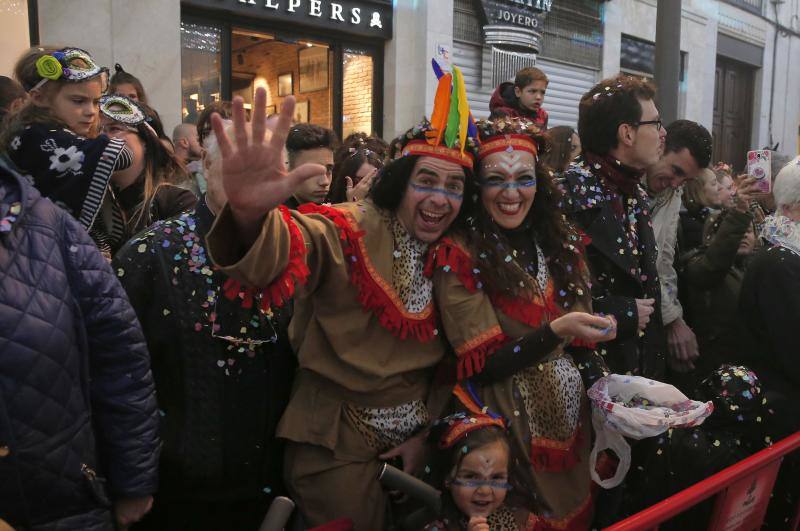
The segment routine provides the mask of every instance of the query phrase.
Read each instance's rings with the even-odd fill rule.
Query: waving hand
[[[291,124],[295,103],[294,98],[290,96],[284,100],[277,124],[272,132],[266,128],[266,90],[259,87],[256,91],[251,124],[247,124],[242,99],[237,96],[233,102],[233,143],[225,131],[225,124],[218,114],[212,115],[212,124],[222,156],[223,185],[235,220],[246,239],[254,240],[260,229],[260,222],[266,214],[289,198],[297,187],[305,180],[319,174],[325,169],[315,164],[305,164],[287,173],[284,161],[284,147]]]

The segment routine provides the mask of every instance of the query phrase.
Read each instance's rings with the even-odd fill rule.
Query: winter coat
[[[156,490],[159,443],[157,436],[157,410],[148,354],[139,324],[123,290],[112,271],[78,221],[39,194],[25,179],[11,170],[7,161],[0,161],[0,389],[0,517],[14,527],[38,530],[74,529],[111,530],[110,500],[150,495]]]
[[[774,246],[758,251],[749,264],[742,283],[738,309],[739,314],[753,343],[744,343],[740,355],[747,358],[767,389],[777,395],[773,401],[778,417],[785,420],[789,431],[800,429],[800,417],[797,413],[797,405],[800,401],[800,368],[798,352],[798,317],[800,313],[800,255],[782,246]]]
[[[154,225],[127,243],[114,258],[113,267],[127,291],[145,332],[151,356],[161,415],[161,431],[164,444],[160,466],[161,478],[158,500],[209,501],[218,502],[253,499],[281,492],[281,449],[274,436],[275,428],[288,400],[295,364],[286,333],[290,308],[263,313],[255,307],[243,308],[240,299],[230,300],[224,296],[226,278],[207,258],[205,237],[215,218],[202,199],[194,210]]]
[[[611,193],[596,169],[581,161],[571,165],[559,183],[565,195],[564,207],[568,217],[586,237],[586,254],[591,277],[593,312],[614,315],[617,320],[618,328],[616,339],[598,346],[612,372],[623,374],[629,373],[662,380],[665,370],[666,338],[662,323],[660,298],[661,290],[656,266],[657,250],[649,213],[647,195],[641,187],[637,187],[635,200],[639,203],[635,221],[639,240],[639,249],[635,255],[625,248],[626,235],[622,225],[617,219],[610,199]],[[643,332],[638,331],[637,299],[653,298],[655,310]]]
[[[542,131],[547,130],[549,115],[542,107],[535,111],[522,108],[516,95],[514,89],[514,84],[510,82],[504,82],[497,87],[491,96],[489,106],[492,118],[502,116],[524,118],[533,122]]]
[[[683,274],[687,288],[681,296],[687,305],[687,320],[697,337],[700,357],[695,363],[698,374],[704,375],[724,363],[739,364],[750,360],[740,360],[738,354],[741,346],[743,325],[736,310],[745,269],[745,257],[737,257],[737,251],[744,235],[752,224],[752,216],[748,213],[728,211],[715,235],[707,244],[684,256]]]

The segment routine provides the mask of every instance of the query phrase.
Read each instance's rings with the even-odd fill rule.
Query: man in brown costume
[[[229,200],[208,237],[209,253],[223,272],[247,285],[238,295],[247,301],[257,293],[263,298],[295,296],[295,314],[288,333],[300,365],[292,396],[277,435],[288,440],[285,462],[285,480],[309,527],[342,517],[351,517],[357,530],[383,529],[387,498],[375,478],[382,460],[401,456],[406,472],[415,469],[430,415],[426,404],[433,368],[445,355],[445,345],[437,329],[431,280],[423,275],[426,246],[439,238],[458,217],[473,165],[472,150],[441,145],[426,122],[403,136],[401,156],[386,167],[367,200],[334,206],[305,205],[292,212],[280,206],[305,179],[319,173],[319,166],[307,164],[287,173],[281,155],[293,112],[293,100],[288,97],[272,135],[264,133],[265,92],[257,90],[251,135],[246,126],[241,100],[234,102],[234,143],[225,135],[219,116],[213,119],[223,158],[224,187]]]

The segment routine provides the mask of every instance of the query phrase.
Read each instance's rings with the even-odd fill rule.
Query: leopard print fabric
[[[487,517],[487,523],[491,531],[520,531],[520,527],[517,523],[515,516],[512,510],[506,506],[504,504]],[[462,518],[459,523],[461,529],[466,530],[468,529],[468,520]]]
[[[427,244],[411,237],[395,217],[391,222],[391,228],[394,239],[394,257],[392,271],[392,283],[407,311],[411,313],[421,313],[432,301],[432,280],[424,275],[424,257],[427,250]]]
[[[541,437],[564,442],[572,436],[579,423],[581,408],[581,401],[584,391],[580,373],[568,357],[559,357],[522,370],[513,376],[514,387],[519,392],[528,422],[530,433],[533,438]],[[542,399],[548,397],[547,401]]]
[[[429,423],[430,417],[424,402],[420,400],[415,400],[399,406],[387,408],[368,408],[346,403],[344,410],[346,416],[349,421],[362,436],[367,444],[372,448],[380,452],[393,448],[404,442]]]

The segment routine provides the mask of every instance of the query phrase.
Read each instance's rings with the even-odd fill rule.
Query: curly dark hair
[[[525,221],[529,228],[531,238],[539,243],[548,262],[548,268],[557,288],[556,299],[562,307],[572,307],[580,297],[578,291],[588,294],[589,290],[582,271],[581,247],[580,238],[559,207],[563,195],[555,184],[550,168],[538,162],[535,170],[537,182],[536,194]],[[512,297],[533,296],[539,289],[534,280],[514,261],[505,261],[512,247],[501,228],[497,225],[483,206],[480,198],[477,194],[470,198],[467,212],[473,213],[466,227],[462,228],[469,248],[474,255],[477,268],[492,274],[483,275],[481,279],[488,293]],[[479,122],[479,130],[483,139],[502,134],[527,134],[536,143],[540,152],[547,150],[547,141],[545,137],[528,129],[520,129],[522,122],[506,118],[491,122]]]
[[[673,122],[666,127],[666,133],[664,153],[675,152],[679,151],[685,148],[688,149],[699,168],[707,168],[710,162],[712,155],[712,137],[708,130],[701,124],[688,120],[681,119]]]
[[[403,155],[403,150],[408,143],[413,140],[424,140],[427,132],[431,130],[428,120],[424,120],[391,142],[389,160],[373,181],[369,196],[377,207],[393,212],[397,210],[406,192],[411,175],[419,156],[415,155]],[[464,167],[465,179],[464,198],[477,197],[477,190],[473,170],[468,168]],[[470,209],[465,208],[469,202],[465,200],[462,204],[458,215],[452,226],[463,226],[467,217],[471,215]],[[464,151],[476,155],[476,146],[469,138]]]
[[[353,181],[353,185],[358,184],[356,174],[363,164],[367,163],[380,170],[383,166],[388,148],[388,144],[380,138],[369,136],[364,133],[353,133],[346,138],[334,154],[334,164],[333,175],[328,200],[334,203],[340,203],[347,200],[346,191],[347,187],[345,178],[349,176]]]
[[[578,131],[583,150],[602,156],[618,146],[618,129],[621,124],[633,124],[641,120],[643,110],[639,100],[651,100],[655,98],[655,88],[651,83],[643,79],[623,74],[601,81],[581,97],[579,105]]]

